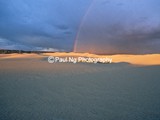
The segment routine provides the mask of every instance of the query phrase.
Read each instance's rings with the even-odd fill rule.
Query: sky
[[[86,52],[100,54],[139,54],[160,53],[160,13],[159,15],[160,7],[160,0],[6,0],[4,1],[0,1],[0,49],[9,49],[32,50],[57,51],[78,52]]]

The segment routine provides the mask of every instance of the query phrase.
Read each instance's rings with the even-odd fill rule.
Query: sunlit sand
[[[3,120],[31,120],[95,120],[113,120],[117,119],[126,120],[131,117],[135,120],[147,120],[143,117],[150,115],[159,117],[160,105],[159,98],[160,100],[160,86],[159,88],[160,80],[160,65],[150,66],[149,61],[146,63],[141,60],[157,59],[160,55],[134,56],[123,55],[108,56],[117,62],[129,62],[133,59],[135,64],[140,64],[142,62],[149,66],[138,66],[126,63],[106,64],[96,64],[80,63],[76,64],[68,63],[63,63],[49,64],[47,60],[47,56],[71,56],[104,57],[106,56],[101,56],[89,54],[63,53],[50,53],[46,54],[16,54],[0,55],[0,118]]]
[[[160,65],[160,54],[155,54],[139,55],[98,55],[86,53],[77,53],[69,52],[71,53],[60,52],[56,52],[54,53],[50,53],[34,54],[0,54],[0,59],[8,59],[21,58],[25,59],[26,58],[34,58],[32,59],[36,58],[40,59],[50,56],[64,57],[68,56],[73,57],[88,57],[99,58],[103,58],[108,57],[106,58],[111,58],[113,63],[125,62],[136,65]]]

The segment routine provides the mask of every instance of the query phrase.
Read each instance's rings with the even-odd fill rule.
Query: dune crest
[[[6,59],[23,58],[31,58],[35,59],[34,58],[38,59],[45,58],[49,56],[66,57],[84,57],[101,58],[106,58],[104,57],[111,58],[112,60],[112,62],[117,63],[121,62],[125,62],[136,65],[160,65],[160,54],[154,54],[138,55],[130,55],[126,54],[120,55],[121,54],[115,55],[99,55],[87,53],[80,53],[68,52],[70,53],[62,52],[57,52],[53,53],[49,53],[35,54],[31,53],[33,54],[0,54],[0,59]]]

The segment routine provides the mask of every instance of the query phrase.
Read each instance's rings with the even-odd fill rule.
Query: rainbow
[[[91,9],[92,8],[95,1],[96,0],[92,0],[92,1],[88,8],[86,12],[82,18],[82,19],[78,28],[78,29],[74,42],[73,52],[77,52],[77,48],[78,40],[80,32],[81,29],[83,24],[84,24],[85,20]]]

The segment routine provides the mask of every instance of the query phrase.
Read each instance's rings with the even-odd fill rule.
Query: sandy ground
[[[136,66],[131,64],[125,63],[101,64],[95,64],[79,63],[75,64],[69,63],[61,63],[49,64],[47,61],[47,55],[26,54],[22,55],[13,54],[12,56],[1,55],[0,64],[0,120],[159,120],[160,118],[160,71],[160,65],[150,66]]]
[[[98,55],[86,53],[62,53],[64,52],[58,53],[58,52],[56,53],[51,53],[35,54],[0,54],[0,59],[11,59],[15,58],[14,59],[18,58],[25,59],[23,58],[27,59],[34,58],[42,59],[47,57],[50,56],[65,57],[63,56],[73,57],[71,56],[76,57],[89,57],[104,58],[104,57],[111,58],[113,63],[125,62],[136,65],[160,65],[160,54],[155,54],[139,55]]]

